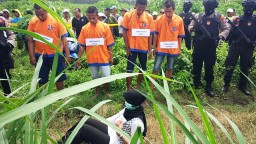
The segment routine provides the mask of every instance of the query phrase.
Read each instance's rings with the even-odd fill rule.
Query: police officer
[[[12,31],[8,30],[5,31],[1,30],[0,31],[0,79],[6,79],[4,80],[1,80],[1,84],[3,88],[4,94],[6,96],[11,93],[11,90],[8,81],[6,80],[7,79],[6,73],[10,79],[11,76],[9,70],[13,68],[14,68],[13,63],[11,56],[11,52],[14,46],[15,39],[14,38],[14,34]],[[8,22],[5,18],[0,16],[0,27],[7,27]]]
[[[192,8],[192,4],[191,0],[185,0],[183,7],[183,12],[180,13],[180,17],[182,18],[184,22],[185,32],[185,46],[189,49],[191,49],[191,36],[188,30],[188,27],[192,20],[191,16],[195,14],[191,12],[190,9]]]
[[[194,31],[195,33],[195,37],[193,41],[194,48],[193,55],[193,68],[192,72],[194,81],[195,88],[199,88],[201,81],[201,72],[203,64],[204,62],[205,70],[205,76],[206,86],[205,91],[206,89],[206,94],[211,97],[215,97],[212,88],[212,82],[214,81],[213,70],[213,66],[215,65],[216,59],[216,49],[218,45],[218,42],[220,39],[223,40],[226,38],[229,33],[230,29],[230,27],[228,23],[226,23],[225,19],[226,18],[215,12],[215,8],[217,8],[218,4],[218,0],[203,0],[203,3],[205,11],[204,13],[198,14],[194,17],[190,25],[189,26],[189,30],[190,32]]]
[[[253,51],[255,46],[256,34],[256,19],[253,15],[253,12],[256,5],[256,2],[253,0],[243,0],[243,4],[242,2],[244,14],[235,19],[234,19],[232,27],[230,32],[230,36],[232,40],[232,42],[229,48],[229,52],[225,62],[226,68],[226,73],[224,77],[224,83],[225,83],[222,89],[223,92],[227,92],[229,87],[232,75],[238,59],[240,56],[240,68],[242,72],[241,74],[240,72],[240,78],[238,88],[246,95],[250,95],[250,93],[247,89],[247,79],[244,75],[248,76],[249,70],[250,69],[252,65],[253,55]]]

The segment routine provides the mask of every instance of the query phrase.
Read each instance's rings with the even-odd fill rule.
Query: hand
[[[110,65],[113,65],[113,57],[110,57],[109,60]]]
[[[152,58],[153,52],[151,52],[153,51],[149,52],[148,59],[149,60],[153,59]]]
[[[131,55],[130,48],[126,48],[126,54],[127,58]]]
[[[31,65],[36,66],[36,61],[35,56],[30,56],[30,61]]]
[[[115,125],[121,129],[123,128],[122,121],[121,120],[117,120],[115,123]]]
[[[201,24],[198,24],[193,27],[194,31],[194,32],[201,33]]]
[[[66,55],[66,59],[68,63],[71,63],[71,58],[70,57]]]
[[[76,64],[76,68],[79,69],[81,68],[81,63],[79,59]]]
[[[13,50],[14,46],[12,44],[8,43],[3,47],[7,50],[9,51],[7,52],[11,52]]]

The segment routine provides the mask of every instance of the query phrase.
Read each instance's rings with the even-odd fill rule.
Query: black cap
[[[109,7],[104,10],[106,11],[111,11],[111,9]]]
[[[134,106],[140,106],[145,100],[146,99],[142,94],[135,90],[131,90],[129,91],[128,91],[124,93],[124,97],[125,101]]]

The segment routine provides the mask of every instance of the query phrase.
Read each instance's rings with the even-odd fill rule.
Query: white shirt
[[[120,25],[121,25],[121,23],[123,20],[123,16],[119,16],[118,20],[119,28],[119,34],[122,34],[123,30]]]
[[[106,119],[115,125],[116,121],[121,120],[123,125],[124,125],[123,130],[132,137],[137,129],[137,127],[141,127],[141,130],[143,133],[144,129],[144,125],[141,119],[137,118],[133,118],[132,120],[128,121],[124,118],[123,114],[124,114],[125,109],[124,109],[115,115],[109,118]],[[110,140],[109,144],[123,144],[122,140],[118,137],[116,133],[112,128],[108,126],[108,134],[110,138]]]

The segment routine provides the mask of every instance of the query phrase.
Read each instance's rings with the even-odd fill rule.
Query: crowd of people
[[[88,7],[85,16],[78,7],[74,9],[74,17],[70,17],[70,9],[63,9],[63,20],[66,24],[71,26],[79,44],[77,67],[81,67],[80,59],[84,53],[91,72],[92,79],[96,79],[100,77],[100,70],[103,78],[111,75],[111,66],[113,62],[113,56],[115,52],[112,48],[115,43],[115,37],[123,37],[126,48],[127,63],[126,72],[133,73],[137,58],[139,61],[139,67],[144,71],[148,70],[147,60],[155,57],[154,62],[154,67],[151,69],[153,74],[157,75],[166,56],[166,77],[171,79],[175,60],[181,53],[181,43],[185,39],[185,46],[189,49],[193,49],[193,67],[192,72],[194,83],[196,89],[202,86],[201,77],[203,64],[205,71],[205,78],[206,83],[205,90],[206,94],[211,97],[215,96],[212,86],[214,79],[214,66],[216,62],[216,49],[219,43],[226,40],[229,44],[228,54],[225,64],[226,69],[222,91],[227,92],[230,85],[232,75],[239,57],[241,70],[240,79],[238,87],[245,95],[251,95],[247,88],[249,70],[252,66],[253,54],[256,38],[256,18],[253,14],[256,4],[255,0],[243,0],[243,15],[239,16],[235,16],[235,9],[229,8],[225,17],[214,10],[218,7],[218,0],[203,0],[204,12],[197,14],[192,12],[192,2],[189,0],[184,1],[183,11],[178,15],[175,14],[175,2],[172,0],[166,0],[163,7],[160,11],[160,16],[155,10],[151,15],[149,10],[147,10],[147,0],[137,0],[134,9],[130,10],[123,8],[120,9],[120,15],[118,14],[117,7],[106,8],[103,13],[99,12],[97,8],[93,6]],[[67,38],[69,34],[64,26],[39,5],[35,4],[34,9],[35,14],[29,23],[27,30],[38,34],[47,41],[57,46],[60,39],[61,43],[59,51],[65,51],[65,58],[61,55],[58,55],[58,62],[56,74],[59,75],[65,68],[65,59],[70,63],[70,53],[68,47]],[[141,105],[145,99],[141,94],[132,89],[132,76],[126,79],[127,85],[127,93],[124,94],[126,102],[124,111],[119,114],[124,120],[120,122],[115,119],[113,123],[132,136],[134,132],[134,125],[142,127],[145,136],[146,130],[146,124],[144,112]],[[95,143],[101,142],[108,143],[130,143],[119,134],[114,132],[107,126],[92,120],[88,120],[75,138],[73,143],[78,143],[85,141]],[[28,36],[27,40],[30,62],[35,67],[41,55],[44,59],[39,74],[39,86],[46,84],[52,67],[56,50],[49,46],[43,41]],[[4,79],[11,78],[10,71],[13,67],[11,52],[14,47],[15,35],[12,31],[8,30],[5,31],[1,30],[0,35],[1,40],[0,47],[0,79]],[[11,10],[16,18],[11,18],[7,9],[4,9],[0,17],[0,27],[8,27],[8,23],[15,23],[23,19],[22,15],[18,9]],[[56,82],[57,91],[64,88],[64,82],[67,78],[64,72]],[[11,91],[8,81],[0,80],[6,97]],[[140,89],[141,84],[143,80],[143,74],[138,75],[136,89]],[[105,96],[111,96],[108,91],[109,83],[104,84]],[[95,98],[101,93],[101,88],[97,86]],[[92,130],[91,136],[85,131]],[[155,86],[151,83],[151,90]],[[194,32],[194,38],[190,35]],[[99,129],[98,125],[103,125]],[[93,138],[97,135],[98,139]]]
[[[235,9],[228,8],[226,17],[214,11],[218,6],[218,2],[214,0],[204,0],[203,5],[206,12],[199,14],[195,14],[191,9],[193,3],[189,0],[184,1],[183,10],[179,15],[175,15],[175,3],[172,1],[167,1],[166,7],[160,10],[159,15],[156,10],[151,15],[147,7],[147,0],[141,0],[142,4],[130,10],[123,8],[120,9],[120,15],[118,14],[117,7],[106,8],[103,13],[97,10],[93,16],[87,12],[84,16],[80,8],[74,8],[73,13],[74,17],[72,18],[69,9],[63,9],[63,21],[70,26],[75,35],[78,40],[78,56],[80,59],[85,51],[88,64],[92,75],[92,79],[99,78],[99,72],[101,69],[103,77],[109,76],[112,72],[110,67],[113,62],[113,54],[112,47],[115,43],[113,38],[122,36],[126,47],[127,65],[126,72],[133,72],[137,57],[139,60],[139,65],[143,71],[147,71],[147,59],[155,58],[154,66],[152,70],[152,74],[157,74],[162,67],[163,60],[167,57],[166,73],[166,77],[171,78],[175,58],[181,54],[181,43],[183,39],[187,49],[193,49],[193,67],[192,71],[195,88],[199,88],[202,84],[201,79],[201,72],[204,63],[206,87],[205,88],[207,95],[214,97],[212,85],[214,78],[214,72],[213,67],[216,61],[216,49],[220,41],[226,41],[230,44],[229,54],[226,61],[227,70],[224,79],[223,91],[227,93],[230,83],[232,74],[238,58],[240,55],[242,72],[238,88],[247,95],[251,95],[247,88],[247,78],[252,61],[254,42],[254,24],[255,16],[251,13],[255,10],[254,1],[248,0],[243,0],[244,14],[241,16],[235,16]],[[28,30],[39,34],[48,41],[56,45],[61,36],[62,45],[59,51],[65,51],[66,58],[70,61],[69,52],[66,36],[70,36],[64,26],[56,20],[44,10],[39,7],[34,8],[35,15],[29,22]],[[41,41],[25,36],[26,46],[29,52],[30,60],[31,64],[35,66],[39,56],[43,54],[44,60],[39,76],[40,80],[40,86],[48,82],[48,75],[51,70],[54,55],[56,51]],[[10,23],[17,23],[23,19],[21,12],[17,9],[11,10],[15,17],[11,18],[8,10],[4,9],[1,13],[5,27]],[[60,57],[58,65],[57,74],[60,74],[65,68],[64,58]],[[56,84],[58,90],[65,88],[63,82],[66,78],[65,73]],[[136,88],[139,89],[143,79],[143,75],[138,75]],[[2,68],[1,78],[5,79],[5,69],[10,76],[9,67]],[[130,76],[127,80],[127,91],[131,90],[132,79]],[[7,84],[3,84],[5,94],[8,95],[10,91]],[[108,83],[104,87],[107,96],[110,96],[108,89]],[[233,47],[239,47],[246,50],[239,51]],[[96,96],[100,95],[100,87],[96,91]],[[13,41],[14,37],[12,32],[8,32]],[[239,24],[245,21],[248,23],[245,29],[245,25]],[[3,47],[11,42],[2,42]],[[80,61],[79,59],[76,66],[80,66]],[[193,38],[190,34],[195,33]],[[6,40],[10,39],[7,34]],[[42,26],[47,27],[42,30]],[[150,89],[154,89],[153,84]],[[10,47],[14,47],[13,43]]]

